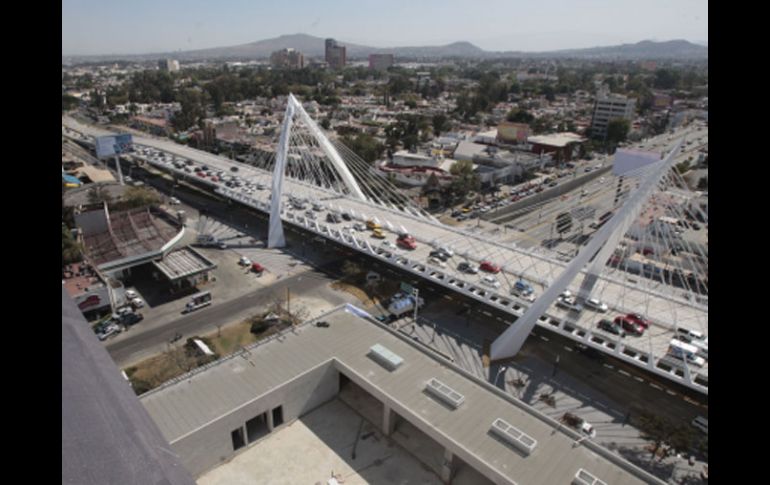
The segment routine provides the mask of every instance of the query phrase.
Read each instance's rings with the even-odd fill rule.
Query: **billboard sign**
[[[96,153],[99,158],[103,158],[130,152],[132,151],[132,134],[120,134],[118,135],[112,135],[97,137],[95,141]]]

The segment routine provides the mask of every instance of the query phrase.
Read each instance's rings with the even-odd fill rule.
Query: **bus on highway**
[[[192,296],[190,301],[187,303],[185,308],[186,312],[190,312],[211,304],[212,302],[212,296],[210,292],[206,291],[195,294]]]

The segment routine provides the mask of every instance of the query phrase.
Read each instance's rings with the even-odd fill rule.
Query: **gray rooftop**
[[[161,261],[154,261],[153,264],[158,269],[170,280],[174,280],[195,275],[216,268],[216,264],[211,261],[201,254],[190,247],[186,247],[171,252],[164,257]]]
[[[110,357],[94,334],[71,298],[62,290],[62,483],[82,485],[125,484],[148,485],[194,485],[193,477],[182,465]]]
[[[420,348],[414,343],[377,322],[359,317],[341,307],[323,318],[331,324],[327,329],[304,324],[281,339],[273,339],[250,349],[250,353],[224,359],[212,366],[143,395],[140,399],[168,441],[172,443],[190,432],[275,389],[282,384],[318,366],[333,365],[346,372],[353,372],[398,403],[416,419],[428,424],[440,435],[513,481],[522,484],[570,483],[579,469],[584,468],[607,483],[618,484],[648,483],[655,480],[606,450],[597,448],[593,443],[574,446],[575,434],[570,431],[554,431],[556,424],[520,402]],[[537,440],[537,448],[528,456],[518,453],[490,434],[490,427],[498,417]],[[462,404],[452,409],[425,392],[426,385],[433,377],[464,397]],[[380,344],[404,360],[392,373],[367,355],[375,344]]]

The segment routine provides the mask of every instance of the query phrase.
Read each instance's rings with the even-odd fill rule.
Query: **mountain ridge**
[[[543,58],[566,57],[590,59],[594,58],[641,59],[670,59],[674,58],[693,59],[708,59],[708,47],[680,39],[668,41],[658,42],[647,40],[636,43],[578,49],[569,49],[535,52],[511,51],[486,51],[467,41],[459,41],[440,46],[371,47],[342,41],[337,42],[347,48],[347,58],[352,59],[366,58],[369,54],[390,53],[403,59],[474,58],[487,59],[516,57],[523,58]],[[219,59],[224,60],[267,59],[273,51],[288,48],[293,48],[301,52],[308,58],[324,58],[324,38],[303,34],[289,34],[273,38],[261,40],[239,45],[173,52],[140,54],[116,54],[77,56],[62,56],[63,61],[67,59],[84,61],[93,60],[149,60],[169,57],[184,61],[209,60]]]

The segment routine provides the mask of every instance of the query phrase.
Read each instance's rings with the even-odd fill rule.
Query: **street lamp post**
[[[552,377],[555,377],[557,373],[560,359],[560,355],[557,354],[556,361],[555,359],[553,370]]]
[[[497,382],[499,378],[507,369],[505,366],[501,366],[498,372],[494,382],[494,385],[497,386]]]

